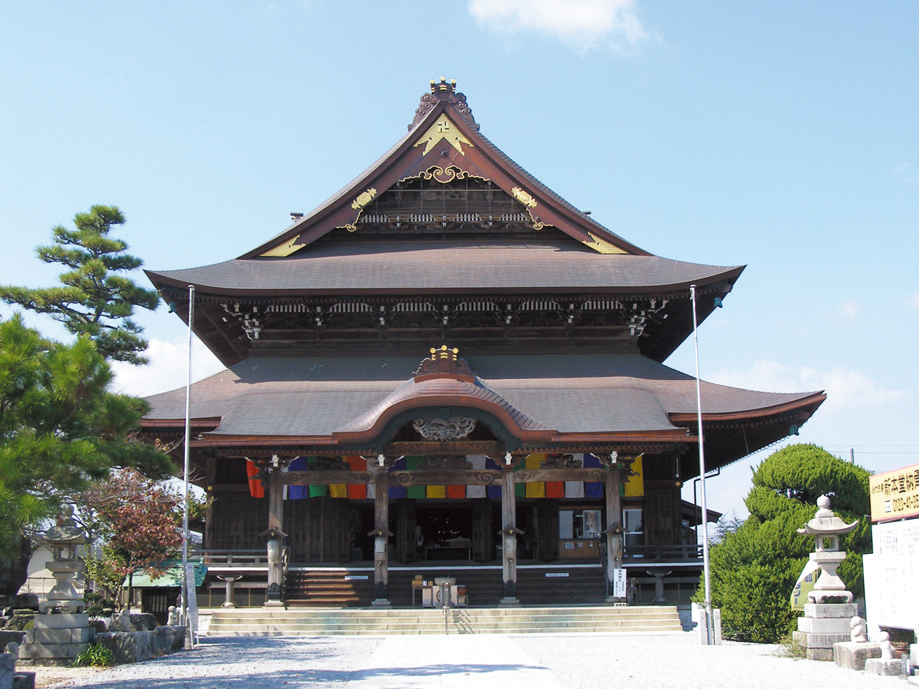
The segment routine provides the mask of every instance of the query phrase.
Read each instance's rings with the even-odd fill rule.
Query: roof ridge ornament
[[[481,128],[476,122],[464,94],[456,92],[456,80],[452,79],[448,84],[446,78],[442,76],[439,82],[431,80],[430,92],[422,95],[412,123],[408,127],[408,131],[412,131],[439,102],[447,102],[453,109],[466,123],[477,131]]]
[[[448,375],[474,378],[474,374],[466,361],[458,357],[458,348],[450,348],[446,344],[438,348],[430,348],[431,357],[423,360],[412,376],[416,379],[422,376],[437,375]]]

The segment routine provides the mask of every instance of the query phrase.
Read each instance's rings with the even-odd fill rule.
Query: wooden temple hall
[[[616,570],[626,569],[631,601],[687,599],[699,576],[702,561],[693,528],[702,516],[698,507],[681,499],[681,487],[700,475],[695,379],[662,363],[693,331],[690,285],[696,286],[700,323],[728,296],[744,267],[690,264],[649,254],[565,201],[520,167],[482,134],[464,95],[442,79],[423,95],[405,134],[374,164],[310,214],[293,214],[291,226],[236,259],[189,269],[147,272],[154,286],[184,319],[194,287],[194,332],[228,368],[191,386],[192,479],[213,497],[204,526],[204,551],[249,563],[244,580],[260,591],[237,597],[240,604],[412,605],[412,580],[448,576],[465,585],[470,605],[614,602]],[[795,432],[826,398],[823,392],[785,393],[756,392],[702,382],[706,466],[716,470]],[[150,397],[145,437],[178,443],[185,429],[185,388]],[[320,593],[322,575],[347,587],[349,594]]]

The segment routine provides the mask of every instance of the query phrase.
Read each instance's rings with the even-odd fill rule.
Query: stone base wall
[[[805,615],[798,619],[798,631],[793,633],[793,639],[804,649],[807,658],[813,660],[834,661],[834,644],[850,641],[850,619],[857,615],[857,606],[851,602],[843,604],[805,604]]]
[[[41,614],[34,617],[33,628],[27,632],[26,639],[19,649],[19,658],[22,665],[49,665],[70,666],[77,656],[88,649],[93,640],[94,630],[90,625],[88,615],[84,613],[77,614]]]
[[[186,630],[185,626],[161,626],[152,630],[128,632],[110,632],[97,634],[95,642],[113,651],[114,663],[121,664],[139,662],[174,652],[183,649]]]

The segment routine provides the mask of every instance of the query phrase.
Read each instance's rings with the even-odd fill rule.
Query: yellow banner
[[[644,497],[643,468],[642,456],[638,455],[632,464],[631,469],[634,475],[628,477],[624,485],[624,497]]]
[[[869,484],[872,522],[892,520],[919,516],[919,464],[913,466],[869,476]]]

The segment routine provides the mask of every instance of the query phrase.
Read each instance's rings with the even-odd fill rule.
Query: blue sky
[[[48,240],[51,228],[98,203],[119,205],[129,220],[121,234],[150,269],[175,269],[233,258],[286,228],[291,211],[308,212],[363,170],[403,135],[430,78],[456,78],[486,136],[537,178],[613,231],[654,254],[713,265],[748,265],[732,294],[700,330],[702,377],[718,382],[767,391],[827,390],[829,399],[795,440],[817,443],[876,472],[919,462],[916,344],[919,339],[919,240],[919,4],[908,2],[630,2],[621,0],[475,0],[467,2],[198,1],[145,0],[64,2],[0,0],[0,230],[0,282],[38,286],[54,284],[58,271],[34,259],[34,247]],[[184,384],[184,327],[163,309],[139,318],[151,340],[154,365],[144,370],[119,369],[119,383],[126,391],[145,395]],[[710,508],[741,513],[751,471],[762,455],[739,462],[708,483]],[[693,374],[691,339],[666,363]],[[201,346],[195,349],[196,378],[218,368]],[[47,334],[63,337],[46,319],[29,318]]]

